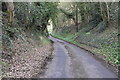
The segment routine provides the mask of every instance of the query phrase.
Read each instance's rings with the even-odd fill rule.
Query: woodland
[[[55,37],[66,41],[81,47],[91,52],[95,55],[106,61],[110,65],[114,66],[115,69],[118,73],[118,66],[120,66],[119,57],[120,57],[118,39],[119,35],[118,28],[119,19],[118,17],[120,13],[119,8],[119,3],[117,2],[2,2],[0,5],[3,7],[0,11],[0,16],[1,14],[0,21],[1,28],[0,39],[1,37],[0,46],[1,53],[0,56],[1,56],[0,63],[3,67],[2,68],[3,75],[1,76],[0,77],[29,77],[27,78],[32,77],[36,75],[39,71],[33,68],[42,68],[43,70],[43,64],[46,59],[52,54],[53,47],[52,46],[52,41],[47,38],[51,35]],[[49,30],[47,26],[52,25],[52,30]],[[22,68],[17,66],[26,66],[25,69],[20,69]],[[27,74],[33,73],[30,75]]]

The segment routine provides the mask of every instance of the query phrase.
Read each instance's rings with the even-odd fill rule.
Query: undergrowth
[[[109,29],[107,29],[103,32],[99,34],[90,32],[84,33],[86,32],[80,31],[79,32],[74,34],[68,33],[52,33],[52,35],[59,38],[69,42],[72,43],[73,43],[79,46],[83,46],[81,45],[83,44],[87,46],[89,46],[95,48],[97,49],[93,50],[91,49],[92,52],[96,52],[93,54],[98,54],[102,55],[105,59],[107,61],[113,65],[116,66],[120,66],[119,57],[120,56],[118,50],[119,49],[118,46],[119,46],[118,43],[118,33],[117,29],[112,28],[114,29],[107,28]]]

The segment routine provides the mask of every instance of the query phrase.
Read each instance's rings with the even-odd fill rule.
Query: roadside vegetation
[[[81,3],[61,3],[59,7],[61,12],[59,14],[57,20],[58,20],[57,27],[54,28],[52,35],[56,37],[64,40],[77,45],[87,50],[88,50],[96,55],[106,61],[106,63],[110,64],[116,68],[117,70],[115,71],[118,71],[118,67],[120,64],[119,59],[120,55],[118,50],[119,50],[118,38],[119,34],[118,29],[118,3],[113,2],[109,2],[89,3],[79,2]],[[65,7],[67,8],[64,8]]]
[[[3,2],[1,3],[2,7],[2,9],[0,12],[1,18],[1,25],[2,33],[0,34],[1,36],[2,41],[0,44],[1,45],[0,48],[2,52],[1,54],[0,65],[2,65],[2,76],[0,76],[2,79],[2,77],[9,78],[7,77],[16,78],[28,78],[35,77],[37,74],[42,73],[45,67],[46,61],[52,55],[52,51],[53,49],[51,41],[46,37],[48,37],[48,33],[47,28],[48,20],[51,19],[54,23],[54,19],[56,15],[57,11],[57,3],[50,3],[42,2],[44,3],[36,2],[10,2]],[[51,15],[52,14],[54,15]]]
[[[77,45],[93,53],[97,56],[101,58],[111,65],[118,71],[118,66],[120,66],[119,58],[120,56],[119,52],[118,38],[120,33],[118,31],[118,12],[119,7],[117,2],[95,2],[97,3],[91,2],[85,2],[87,3],[81,2],[69,2],[65,3],[55,2],[4,2],[0,3],[2,5],[2,9],[0,12],[1,17],[0,18],[1,31],[0,36],[1,41],[0,42],[0,48],[1,52],[0,57],[1,57],[0,61],[0,65],[2,65],[2,70],[3,74],[2,74],[1,78],[3,77],[26,78],[36,77],[38,73],[39,74],[42,74],[43,70],[45,69],[46,61],[48,62],[49,57],[51,57],[53,48],[52,46],[52,42],[48,39],[49,33],[47,27],[48,25],[52,25],[50,30],[52,31],[51,35],[69,42]]]

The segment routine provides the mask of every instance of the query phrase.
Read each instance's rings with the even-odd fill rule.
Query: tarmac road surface
[[[54,45],[54,51],[53,51],[54,53],[52,61],[48,64],[48,68],[45,73],[45,77],[48,78],[117,78],[117,76],[111,71],[101,64],[101,62],[97,60],[89,54],[84,50],[74,45],[70,44],[66,42],[55,38],[50,36],[49,39],[50,39],[54,42],[53,47]]]

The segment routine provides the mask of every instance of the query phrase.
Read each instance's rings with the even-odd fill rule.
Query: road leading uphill
[[[54,51],[53,60],[49,63],[47,67],[48,67],[48,68],[45,73],[44,77],[49,78],[117,78],[117,76],[112,72],[104,66],[103,66],[101,62],[95,59],[95,58],[88,54],[88,52],[74,45],[70,44],[66,42],[55,38],[50,36],[49,39],[50,39],[54,42],[53,47],[54,45]]]

